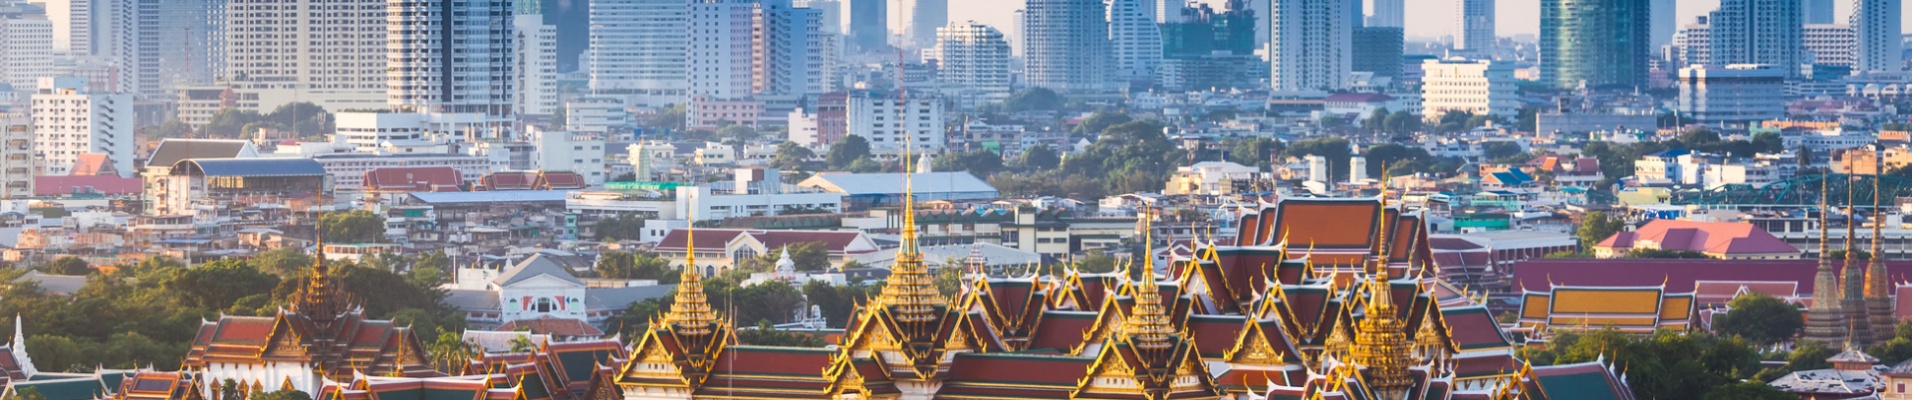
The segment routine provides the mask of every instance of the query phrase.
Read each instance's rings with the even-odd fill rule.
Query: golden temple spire
[[[1129,317],[1124,323],[1124,329],[1130,336],[1131,343],[1141,349],[1156,350],[1171,348],[1169,336],[1175,332],[1170,325],[1159,294],[1153,265],[1152,238],[1150,224],[1153,215],[1152,210],[1145,208],[1141,216],[1145,249],[1141,256],[1145,261],[1140,275],[1142,280],[1139,286],[1135,288],[1135,303]]]
[[[912,145],[909,135],[905,135],[902,165],[902,172],[904,180],[902,206],[903,218],[902,235],[895,261],[880,297],[882,304],[895,307],[897,320],[914,323],[927,322],[936,319],[934,307],[945,304],[933,281],[922,261],[914,220],[913,175],[909,169]]]
[[[699,336],[710,334],[716,320],[715,315],[707,301],[695,261],[694,216],[686,234],[686,252],[685,263],[671,309],[665,321],[674,326],[678,334]]]
[[[1351,357],[1355,363],[1366,368],[1367,382],[1384,398],[1400,398],[1413,383],[1408,374],[1408,363],[1411,357],[1410,345],[1407,341],[1405,324],[1398,316],[1391,295],[1388,268],[1389,230],[1386,216],[1388,196],[1387,177],[1383,174],[1380,198],[1380,249],[1376,255],[1373,270],[1367,283],[1368,294],[1363,317],[1358,323]]]

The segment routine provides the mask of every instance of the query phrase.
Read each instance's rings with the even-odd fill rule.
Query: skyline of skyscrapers
[[[1718,8],[1709,14],[1710,60],[1707,64],[1721,66],[1735,64],[1766,64],[1791,67],[1782,69],[1795,76],[1801,61],[1803,27],[1801,5],[1798,0],[1722,0]]]
[[[1104,4],[1101,0],[1028,0],[1022,16],[1024,35],[1025,78],[1030,86],[1047,88],[1060,92],[1095,92],[1110,89],[1112,57]]]
[[[1486,55],[1491,55],[1496,38],[1495,15],[1496,15],[1495,0],[1458,0],[1459,6],[1455,7],[1456,25],[1456,36],[1454,42],[1454,48],[1472,53]]]
[[[1638,87],[1646,83],[1651,39],[1651,4],[1649,0],[1541,0],[1541,20],[1539,77],[1541,82],[1560,88],[1569,89],[1580,87]]]
[[[1270,26],[1270,80],[1274,90],[1280,92],[1335,91],[1347,87],[1352,63],[1352,21],[1357,21],[1359,2],[1342,0],[1272,0],[1269,14],[1271,19],[1265,26]]]
[[[1152,0],[1110,0],[1107,15],[1112,52],[1116,64],[1114,70],[1124,82],[1145,84],[1154,78],[1155,70],[1163,56],[1163,45],[1160,28],[1151,15],[1154,8],[1147,5]]]
[[[1848,23],[1854,29],[1857,42],[1855,52],[1856,64],[1854,70],[1859,71],[1896,71],[1901,69],[1903,61],[1902,26],[1902,0],[1852,0],[1853,10]]]

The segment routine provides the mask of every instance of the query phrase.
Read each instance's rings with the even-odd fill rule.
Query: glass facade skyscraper
[[[1560,88],[1575,88],[1584,84],[1589,88],[1612,87],[1636,87],[1646,83],[1651,43],[1651,5],[1649,0],[1542,0],[1540,39],[1541,52],[1540,77],[1542,81]]]

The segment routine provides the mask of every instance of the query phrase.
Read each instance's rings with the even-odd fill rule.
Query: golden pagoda
[[[1896,336],[1897,319],[1894,313],[1893,287],[1888,279],[1882,242],[1884,237],[1881,231],[1885,215],[1881,207],[1881,198],[1886,195],[1881,189],[1882,174],[1875,173],[1873,177],[1873,191],[1871,258],[1865,274],[1864,302],[1872,333],[1871,338],[1880,343]],[[1875,155],[1874,171],[1883,171],[1879,156]]]
[[[347,301],[341,287],[332,281],[324,252],[322,215],[320,221],[316,226],[319,233],[315,236],[315,259],[313,269],[311,273],[293,295],[292,303],[293,311],[302,314],[322,328],[329,326],[348,310]]]
[[[1847,202],[1844,268],[1844,280],[1842,288],[1841,306],[1847,314],[1848,339],[1852,345],[1861,347],[1868,346],[1873,343],[1872,332],[1870,325],[1864,296],[1865,282],[1865,270],[1861,267],[1857,256],[1856,237],[1857,213],[1853,183],[1850,174],[1847,178]]]
[[[691,226],[687,230],[685,265],[680,276],[673,304],[665,322],[675,328],[674,332],[681,336],[705,336],[710,334],[716,322],[715,316],[707,300],[695,262],[695,244],[694,239],[695,227]]]
[[[1134,346],[1147,352],[1155,352],[1173,347],[1169,337],[1175,333],[1165,312],[1155,278],[1153,263],[1152,238],[1149,220],[1153,217],[1151,212],[1145,211],[1140,217],[1143,221],[1145,250],[1140,257],[1145,260],[1141,273],[1142,283],[1135,288],[1135,303],[1129,317],[1125,320],[1123,329]]]
[[[1820,243],[1818,257],[1818,264],[1814,281],[1814,300],[1808,310],[1807,319],[1802,338],[1827,343],[1838,343],[1846,338],[1846,313],[1840,303],[1840,291],[1838,277],[1832,266],[1830,257],[1828,217],[1829,209],[1826,198],[1827,192],[1827,181],[1822,179],[1819,208]]]
[[[1388,248],[1393,246],[1383,245],[1375,257],[1366,285],[1368,296],[1365,302],[1364,316],[1358,323],[1353,345],[1351,349],[1352,361],[1365,369],[1366,381],[1384,398],[1398,398],[1415,383],[1408,376],[1408,364],[1411,359],[1410,345],[1407,341],[1405,323],[1398,318],[1389,283]],[[1385,217],[1380,220],[1381,243],[1387,243],[1388,231]],[[1386,209],[1387,194],[1386,183],[1384,178],[1381,196],[1382,210]]]

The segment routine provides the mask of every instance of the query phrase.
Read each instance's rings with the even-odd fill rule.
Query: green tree
[[[1707,392],[1701,400],[1798,400],[1798,396],[1778,390],[1762,382],[1755,381],[1753,382],[1742,382],[1721,386]]]
[[[383,217],[366,210],[353,210],[341,213],[329,213],[320,218],[320,234],[324,239],[337,243],[378,243],[384,240],[385,222]]]
[[[740,343],[746,345],[792,347],[825,347],[827,344],[816,336],[779,330],[767,321],[761,321],[752,329],[746,328],[737,330],[737,338]]]
[[[170,280],[162,283],[169,291],[177,294],[177,298],[190,306],[208,309],[225,309],[241,298],[255,294],[271,292],[281,281],[278,277],[261,271],[245,262],[231,259],[226,259],[203,264],[197,267],[181,271]]]
[[[250,258],[249,263],[256,267],[260,271],[284,277],[290,277],[299,276],[312,265],[312,257],[302,250],[295,248],[281,248],[258,253]]]
[[[1515,129],[1519,131],[1541,133],[1537,131],[1538,107],[1529,106],[1521,109],[1516,117],[1515,124]]]
[[[746,287],[734,289],[729,296],[715,295],[710,297],[717,303],[725,303],[737,312],[735,321],[768,321],[774,323],[789,322],[795,311],[802,301],[802,294],[789,284],[775,280]]]
[[[1062,168],[1063,173],[1094,177],[1098,177],[1108,191],[1120,193],[1161,190],[1166,183],[1168,173],[1185,161],[1184,154],[1163,133],[1163,126],[1159,121],[1143,120],[1111,126],[1085,151],[1064,161]]]
[[[87,262],[79,258],[72,256],[63,256],[46,265],[42,270],[48,274],[63,275],[87,275],[92,271]]]
[[[678,130],[684,129],[686,120],[687,110],[685,104],[672,104],[662,109],[647,121],[646,126],[653,129]]]
[[[1730,313],[1715,316],[1714,325],[1715,331],[1723,335],[1738,335],[1759,344],[1766,345],[1791,340],[1802,326],[1802,315],[1797,306],[1771,296],[1756,292],[1749,292],[1734,298],[1729,303]]]
[[[794,142],[784,142],[778,146],[777,150],[772,162],[772,165],[780,169],[793,171],[804,169],[804,166],[810,158],[814,157],[814,152],[808,148]]]
[[[439,304],[445,293],[440,289],[417,286],[402,276],[388,270],[351,265],[347,265],[337,268],[333,268],[336,280],[352,298],[359,299],[367,315],[376,318],[388,318],[398,310],[409,308],[431,310],[435,313],[449,312]],[[287,290],[282,283],[281,288],[285,293],[290,294],[291,290]],[[275,289],[275,294],[281,291]]]
[[[592,224],[592,232],[595,239],[601,241],[634,241],[640,239],[645,221],[634,214],[620,214],[601,219]]]
[[[477,345],[463,341],[459,334],[440,330],[436,339],[426,346],[426,350],[436,370],[442,373],[451,374],[457,374],[463,371],[470,361],[480,353]]]
[[[1400,134],[1415,132],[1422,128],[1423,122],[1421,117],[1403,110],[1394,112],[1389,115],[1386,120],[1386,130],[1391,133]]]
[[[606,324],[618,327],[625,337],[641,338],[644,333],[650,328],[649,323],[653,320],[662,316],[672,298],[668,296],[638,301],[627,305],[625,312],[614,317],[615,324]]]
[[[1514,156],[1527,154],[1527,150],[1523,148],[1517,143],[1509,141],[1490,141],[1482,144],[1482,151],[1485,158],[1492,160],[1506,159]]]
[[[843,137],[830,147],[825,156],[826,160],[831,167],[838,169],[851,168],[853,163],[871,157],[871,149],[867,140],[860,136],[851,135]]]
[[[1047,145],[1040,144],[1035,146],[1024,149],[1020,156],[1017,165],[1020,170],[1027,171],[1041,171],[1052,170],[1058,167],[1061,162],[1061,158],[1055,150]]]
[[[276,108],[272,112],[262,116],[263,122],[284,130],[299,137],[315,136],[334,131],[334,123],[332,114],[316,104],[308,102],[294,102],[282,105]]]
[[[1065,98],[1053,91],[1046,88],[1037,87],[1024,90],[1013,94],[1002,103],[1004,109],[1011,111],[1044,111],[1061,109],[1066,102]]]
[[[1266,169],[1270,167],[1275,162],[1273,158],[1280,154],[1282,150],[1278,141],[1272,139],[1259,137],[1254,137],[1236,140],[1228,155],[1231,161],[1241,164]]]
[[[453,270],[449,256],[441,250],[437,250],[422,255],[406,270],[407,279],[417,286],[424,287],[436,287],[450,281]]]
[[[748,142],[756,140],[762,136],[758,130],[746,125],[738,124],[732,124],[720,128],[717,132],[718,137],[724,139],[734,139],[743,142]]]
[[[1386,131],[1386,122],[1390,114],[1389,110],[1385,108],[1377,108],[1361,121],[1362,128],[1374,133],[1382,133]]]
[[[304,392],[297,390],[278,390],[270,392],[255,394],[247,400],[312,400],[311,396]]]
[[[1837,354],[1836,350],[1820,342],[1808,340],[1802,340],[1795,343],[1794,349],[1787,357],[1787,368],[1794,371],[1800,371],[1831,368],[1831,364],[1825,360]]]
[[[1616,233],[1623,231],[1626,225],[1624,221],[1617,218],[1610,218],[1604,211],[1594,211],[1584,215],[1582,221],[1575,234],[1579,240],[1582,249],[1592,249],[1595,245]]]
[[[1383,176],[1382,168],[1389,168],[1400,172],[1401,167],[1410,163],[1427,159],[1431,157],[1426,150],[1418,147],[1409,147],[1391,143],[1387,143],[1370,147],[1364,155],[1367,164],[1365,173],[1370,177],[1377,178]]]
[[[1085,136],[1092,137],[1098,135],[1108,127],[1133,121],[1133,120],[1127,113],[1119,111],[1108,111],[1098,110],[1082,120],[1074,129],[1073,133],[1078,136]]]
[[[932,168],[938,171],[966,171],[979,178],[985,179],[1003,169],[1001,156],[993,151],[981,149],[959,153],[946,153],[931,160]]]
[[[171,119],[160,125],[151,128],[146,132],[148,137],[153,139],[174,138],[184,138],[191,137],[194,133],[192,128],[176,118]]]
[[[24,387],[5,397],[0,397],[0,400],[46,400],[46,397],[35,387]]]
[[[1284,157],[1304,158],[1310,155],[1320,156],[1326,158],[1332,173],[1331,180],[1344,181],[1348,176],[1349,160],[1351,153],[1349,142],[1345,139],[1338,137],[1318,137],[1292,143],[1284,151]]]

